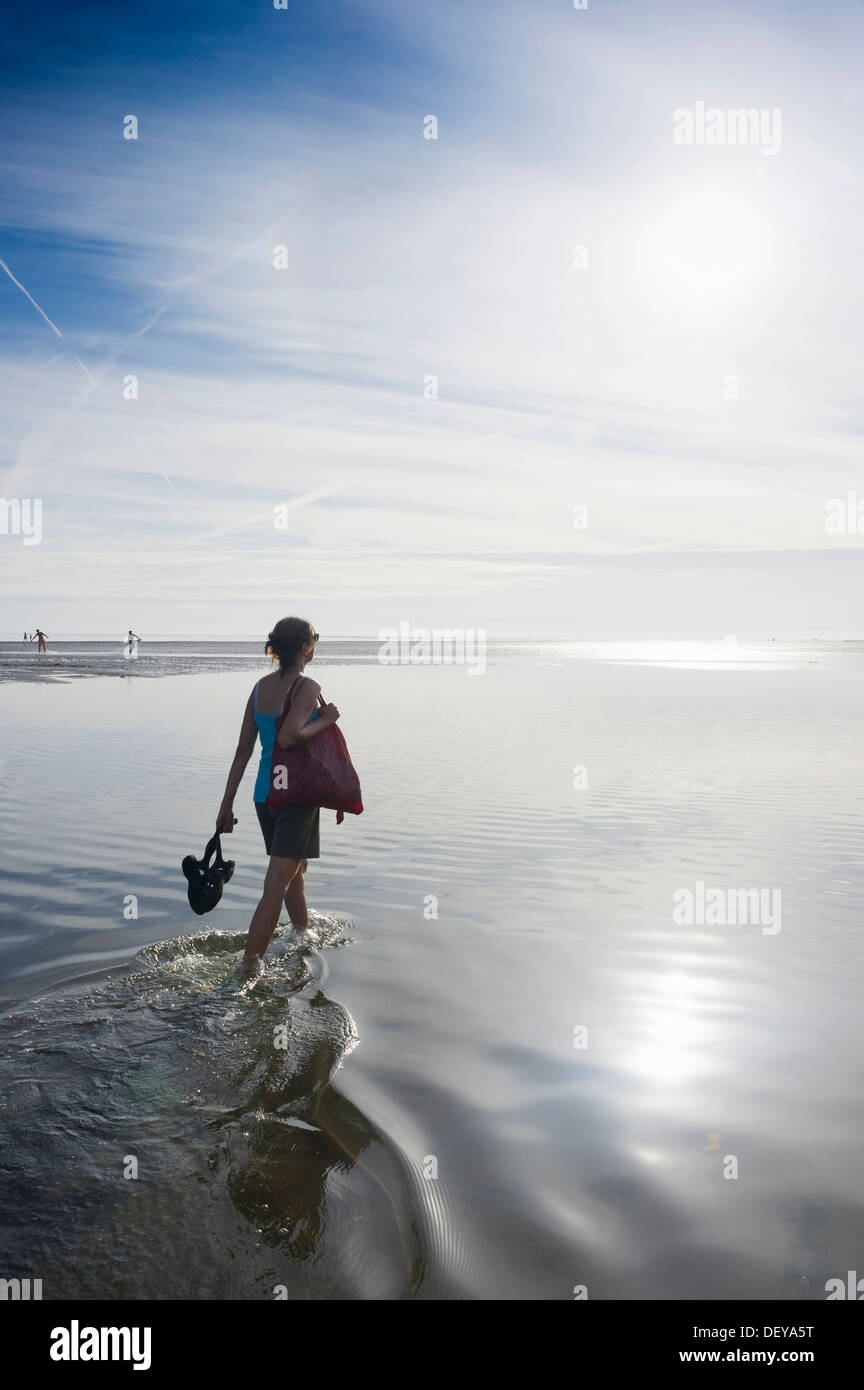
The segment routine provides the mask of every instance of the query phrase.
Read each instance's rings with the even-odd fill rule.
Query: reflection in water
[[[283,1288],[289,1296],[407,1297],[418,1292],[424,1271],[422,1210],[411,1190],[411,1170],[389,1141],[331,1083],[359,1039],[352,1017],[323,987],[326,969],[322,953],[278,952],[279,936],[266,974],[249,987],[231,974],[243,937],[214,932],[147,947],[133,966],[63,989],[8,1014],[1,1024],[4,1055],[15,1057],[15,1079],[3,1144],[4,1225],[16,1209],[37,1214],[4,1241],[4,1257],[15,1268],[36,1268],[47,1297],[270,1297]],[[344,923],[317,923],[325,951],[344,940]],[[244,1224],[226,1223],[224,1201],[228,1199]],[[136,1158],[138,1178],[124,1182],[121,1170]],[[297,1274],[299,1264],[315,1266],[313,1283]],[[208,1249],[221,1268],[207,1271],[203,1253]],[[146,1250],[155,1240],[161,1253],[156,1263]]]
[[[225,779],[212,749],[231,748],[256,657],[235,657],[248,673],[160,678],[156,652],[137,664],[155,678],[3,686],[7,760],[0,792],[0,995],[15,1006],[0,1019],[0,1244],[18,1276],[43,1278],[46,1296],[238,1298],[432,1298],[567,1299],[584,1283],[591,1298],[822,1299],[827,1281],[859,1267],[864,1235],[856,1097],[863,1087],[860,1051],[864,646],[769,644],[566,646],[491,652],[482,682],[455,668],[330,667],[324,692],[338,696],[369,804],[354,824],[324,823],[321,860],[309,875],[323,949],[307,957],[277,949],[263,981],[246,989],[228,978],[260,888],[264,864],[256,816],[245,803],[231,846],[239,867],[205,934],[189,913],[179,859],[199,844]],[[675,921],[675,895],[701,882],[724,892],[782,889],[782,929]],[[137,1181],[122,1178],[125,1155],[138,1159]],[[136,920],[122,914],[131,893],[141,909]],[[193,667],[195,652],[168,654]],[[129,781],[118,803],[118,768]]]
[[[245,1033],[238,1061],[230,1055],[227,1069],[212,1080],[206,1093],[201,1086],[196,1103],[209,1109],[221,1099],[240,1099],[221,1116],[207,1120],[217,1142],[207,1161],[211,1174],[223,1173],[231,1199],[268,1245],[282,1246],[296,1259],[308,1259],[316,1253],[324,1215],[327,1180],[334,1163],[347,1163],[317,1121],[320,1096],[358,1040],[354,1023],[345,1009],[314,985],[322,957],[305,957],[293,976],[274,975],[272,962],[269,976],[257,982],[251,1032]],[[289,991],[316,989],[310,998],[292,997]]]

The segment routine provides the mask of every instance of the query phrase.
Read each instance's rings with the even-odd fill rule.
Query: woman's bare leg
[[[284,902],[293,927],[298,932],[307,930],[309,926],[308,911],[305,896],[305,884],[304,875],[309,863],[306,859],[300,862],[298,871],[284,892]]]
[[[278,922],[280,911],[288,889],[299,872],[301,861],[289,858],[279,858],[271,856],[269,862],[262,895],[251,921],[244,952],[244,964],[251,964],[255,957],[263,957],[270,942]]]

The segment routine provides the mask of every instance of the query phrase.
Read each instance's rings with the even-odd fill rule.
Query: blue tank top
[[[254,688],[254,718],[261,745],[261,756],[253,793],[253,802],[258,803],[266,803],[270,785],[270,777],[273,749],[275,743],[277,715],[266,714],[258,710],[258,693],[259,681]],[[310,722],[318,717],[317,707],[310,716]]]

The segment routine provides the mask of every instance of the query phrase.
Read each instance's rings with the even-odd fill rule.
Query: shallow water
[[[334,654],[325,679],[362,778],[367,813],[342,823],[322,812],[322,857],[308,875],[319,943],[304,954],[277,939],[266,975],[251,988],[231,976],[265,868],[247,773],[229,851],[239,864],[219,909],[200,920],[189,911],[178,861],[201,846],[212,824],[256,661],[237,653],[242,669],[147,680],[100,679],[4,685],[5,762],[0,809],[4,855],[0,967],[3,1121],[0,1142],[0,1275],[42,1278],[45,1298],[274,1298],[492,1298],[569,1299],[584,1284],[591,1298],[823,1299],[825,1280],[861,1266],[864,1220],[860,1183],[861,805],[864,676],[859,644],[779,644],[589,651],[558,647],[502,649],[480,679],[457,667],[387,667]],[[675,924],[672,894],[699,881],[719,888],[781,890],[781,927]]]

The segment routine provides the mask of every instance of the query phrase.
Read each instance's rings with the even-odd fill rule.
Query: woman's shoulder
[[[257,680],[250,693],[249,698],[249,702],[256,702],[260,693],[265,692],[273,685],[278,676],[278,673],[269,673]]]

